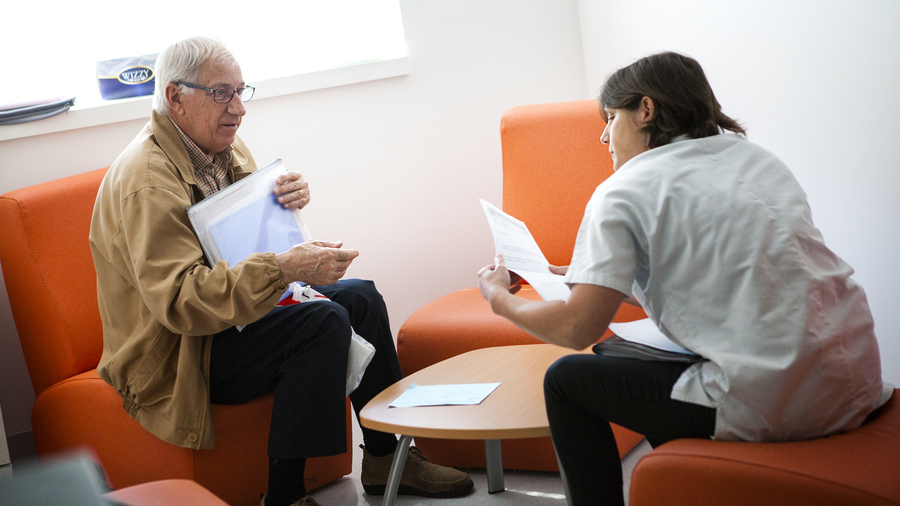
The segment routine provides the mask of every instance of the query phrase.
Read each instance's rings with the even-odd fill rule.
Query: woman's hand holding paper
[[[559,275],[564,275],[567,273],[569,266],[556,266],[551,264],[550,266],[549,264],[549,269],[551,273]]]

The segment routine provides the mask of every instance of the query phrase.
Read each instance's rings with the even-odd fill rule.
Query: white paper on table
[[[496,383],[464,384],[434,385],[422,386],[412,383],[408,389],[390,404],[390,407],[405,407],[451,405],[478,405],[501,384],[498,382]]]
[[[527,227],[524,223],[505,213],[495,206],[484,200],[480,199],[484,211],[491,229],[496,253],[502,254],[509,270],[519,275],[531,285],[544,300],[567,300],[571,291],[564,281],[564,276],[554,274],[549,271],[549,264]]]
[[[673,342],[661,332],[654,322],[648,318],[643,319],[630,322],[614,323],[610,323],[608,327],[614,334],[625,340],[648,346],[665,351],[691,355],[694,353],[682,347]]]

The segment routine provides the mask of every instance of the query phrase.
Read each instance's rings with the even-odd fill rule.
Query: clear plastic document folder
[[[210,265],[225,259],[232,267],[253,253],[262,252],[280,253],[311,238],[299,211],[285,209],[277,201],[273,191],[277,177],[287,171],[280,158],[272,163],[196,204],[186,210]]]

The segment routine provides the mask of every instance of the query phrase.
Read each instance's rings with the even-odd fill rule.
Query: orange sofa
[[[557,265],[568,265],[585,206],[597,185],[612,174],[612,161],[605,147],[598,141],[605,125],[595,100],[516,107],[505,113],[501,122],[503,177],[503,210],[526,223],[550,263]],[[475,287],[447,295],[425,305],[407,319],[398,331],[398,352],[403,371],[407,375],[447,358],[475,349],[497,346],[538,343],[539,341],[492,312]],[[502,446],[503,467],[509,469],[559,471],[556,456],[550,438],[505,440]],[[482,442],[416,438],[416,444],[435,462],[456,467],[485,467],[485,450]],[[613,424],[620,454],[624,455],[643,439],[641,435]],[[624,304],[614,321],[629,321],[647,317],[640,309]],[[524,286],[518,295],[532,299],[540,298],[530,286]],[[484,259],[485,265],[493,259],[489,257]]]
[[[0,260],[18,333],[36,397],[32,415],[32,425],[38,454],[45,455],[85,446],[97,456],[111,487],[118,488],[165,479],[186,479],[196,481],[231,505],[256,505],[267,486],[268,460],[266,452],[272,405],[271,394],[242,405],[212,405],[215,434],[213,450],[191,450],[166,443],[147,432],[125,412],[120,396],[97,375],[96,369],[102,350],[102,329],[98,309],[95,272],[87,239],[95,196],[106,170],[102,169],[9,192],[0,197]],[[348,452],[334,457],[309,459],[306,471],[307,489],[313,489],[350,473],[352,464],[350,411],[348,400],[347,423]]]

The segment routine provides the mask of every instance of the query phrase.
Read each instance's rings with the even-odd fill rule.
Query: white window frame
[[[65,113],[45,119],[14,125],[0,125],[0,141],[8,140],[132,120],[148,118],[152,109],[152,96],[102,101],[93,79],[94,58],[104,61],[124,54],[145,55],[161,41],[199,35],[218,37],[244,24],[244,28],[224,39],[242,67],[243,75],[256,89],[254,101],[280,96],[409,74],[410,67],[398,0],[299,0],[286,4],[273,0],[259,0],[250,4],[238,2],[185,2],[181,0],[160,0],[161,4],[133,9],[112,5],[97,5],[63,14],[56,12],[39,21],[44,32],[35,33],[29,24],[20,32],[13,28],[0,34],[0,40],[9,45],[19,42],[24,45],[24,51],[5,53],[0,59],[6,67],[21,66],[20,81],[2,83],[4,98],[14,103],[64,95],[61,90],[70,89],[75,98],[74,106]],[[15,3],[3,11],[13,23],[22,23],[43,7],[30,3]],[[197,18],[212,24],[212,33],[197,33]],[[65,37],[81,39],[67,45]]]
[[[257,89],[252,102],[280,96],[406,75],[410,73],[409,56],[343,66],[291,76],[253,82]],[[65,113],[42,120],[14,125],[0,125],[0,141],[4,141],[126,121],[149,118],[152,108],[152,96],[148,96],[104,102],[78,108],[77,97],[74,107]]]

